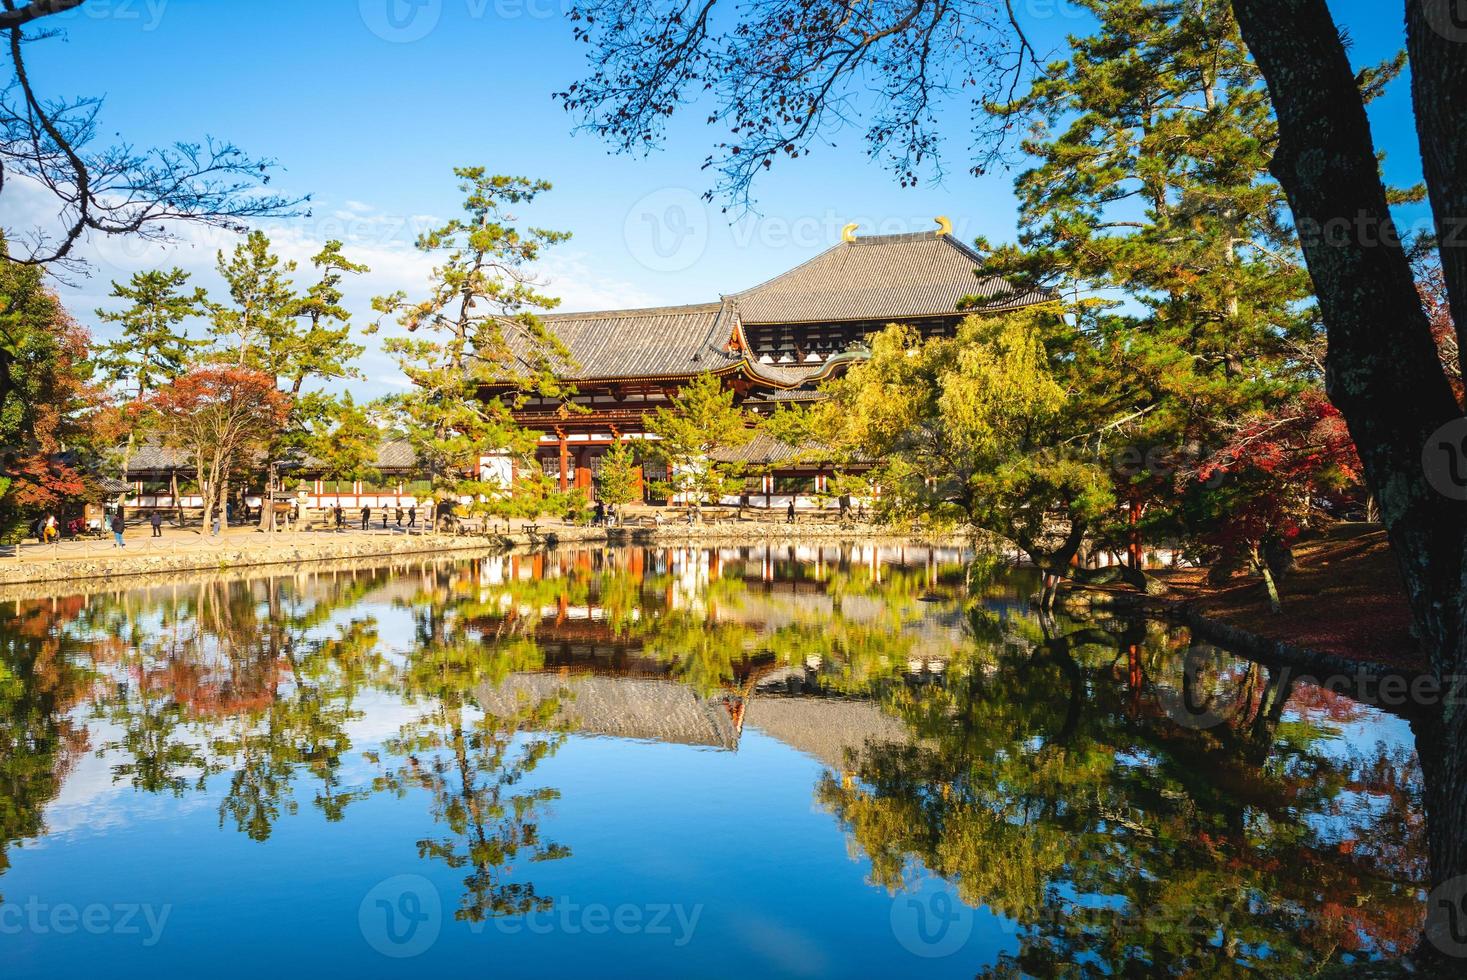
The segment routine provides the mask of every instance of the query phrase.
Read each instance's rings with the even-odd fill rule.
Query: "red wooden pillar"
[[[1140,500],[1133,496],[1129,502],[1128,515],[1129,532],[1128,555],[1128,563],[1130,568],[1134,570],[1140,570],[1143,563],[1143,548],[1139,525],[1143,510],[1143,506]]]
[[[558,431],[559,441],[559,489],[562,493],[568,489],[568,445],[563,431]]]

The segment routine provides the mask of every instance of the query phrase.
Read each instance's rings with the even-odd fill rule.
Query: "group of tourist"
[[[382,529],[388,529],[390,515],[395,516],[395,523],[398,528],[416,529],[418,525],[418,508],[416,503],[410,503],[406,509],[399,503],[393,508],[381,508]],[[335,529],[344,530],[347,525],[345,510],[339,501],[331,510]],[[372,511],[371,505],[363,505],[360,510],[360,530],[370,530]],[[432,524],[433,508],[431,502],[425,507],[425,524]],[[408,522],[404,526],[405,515]]]

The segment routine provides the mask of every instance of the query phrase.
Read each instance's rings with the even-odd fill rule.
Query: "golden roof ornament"
[[[858,223],[851,223],[843,226],[841,238],[845,242],[853,242],[857,239],[855,232],[858,227]]]
[[[951,220],[945,216],[938,216],[935,220],[938,226],[938,235],[951,235],[953,228]]]

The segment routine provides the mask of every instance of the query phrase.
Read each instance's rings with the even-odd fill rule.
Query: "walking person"
[[[155,509],[151,513],[149,517],[149,522],[152,529],[152,538],[158,538],[162,537],[161,529],[163,522],[161,512]]]
[[[401,528],[403,523],[403,509],[400,503],[398,503],[395,508],[395,518],[397,527]]]
[[[417,525],[417,507],[415,502],[409,506],[408,511],[409,523],[408,525],[409,529],[415,529]]]
[[[368,530],[370,523],[370,507],[365,505],[361,508],[361,530]]]
[[[787,510],[786,523],[792,525],[796,523],[796,509],[794,500],[792,498],[788,505]]]
[[[124,512],[120,506],[114,513],[111,524],[111,529],[114,534],[114,548],[125,548],[124,536],[125,526]]]
[[[340,531],[344,526],[344,512],[339,500],[333,509],[335,522],[335,528]]]

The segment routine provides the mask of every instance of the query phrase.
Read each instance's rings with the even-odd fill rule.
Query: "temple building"
[[[867,357],[866,338],[893,323],[912,325],[925,336],[951,335],[965,315],[1018,309],[1053,299],[1042,290],[1018,290],[1001,278],[980,275],[981,257],[954,237],[945,218],[934,232],[864,237],[848,225],[840,243],[777,277],[710,302],[680,306],[544,315],[542,319],[568,349],[571,361],[562,378],[575,388],[576,412],[557,400],[531,396],[515,414],[519,423],[540,433],[537,464],[565,489],[576,487],[592,497],[600,458],[615,441],[646,439],[646,416],[699,374],[712,373],[736,393],[736,402],[759,416],[771,413],[781,402],[818,400],[820,383]],[[394,508],[427,499],[429,487],[406,440],[382,442],[371,481],[334,482],[323,478],[319,461],[307,459],[294,471],[301,499],[308,507]],[[750,508],[819,507],[829,468],[762,433],[729,455],[748,464],[751,475],[741,502]],[[183,454],[150,443],[132,453],[125,472],[130,506],[148,508],[199,507],[198,494],[180,491],[194,476]],[[484,471],[505,479],[512,474],[508,459],[487,456],[480,461]],[[644,462],[644,499],[657,504],[651,486],[667,475]],[[506,387],[489,387],[483,397],[516,394]],[[250,507],[259,505],[258,491],[245,497]]]
[[[646,414],[669,401],[692,377],[711,372],[735,392],[739,403],[759,415],[771,412],[780,402],[819,399],[818,384],[866,356],[865,338],[892,323],[912,325],[925,336],[950,335],[966,315],[1017,309],[1054,298],[1040,290],[1018,291],[1002,278],[980,275],[981,257],[951,234],[951,224],[941,217],[934,232],[863,237],[848,225],[840,243],[796,267],[759,285],[702,304],[547,315],[542,318],[569,350],[571,365],[562,379],[575,385],[574,401],[587,411],[570,412],[559,400],[533,397],[515,414],[520,423],[541,433],[538,460],[545,473],[559,478],[561,488],[579,487],[592,494],[600,456],[617,440],[644,439]],[[808,462],[780,467],[795,451],[762,435],[739,451],[742,461],[768,471],[752,479],[745,502],[752,506],[783,507],[792,497],[802,506],[824,489],[824,468]],[[502,388],[484,390],[485,397],[510,393]],[[965,297],[977,305],[959,310]],[[664,476],[647,470],[648,481]]]

